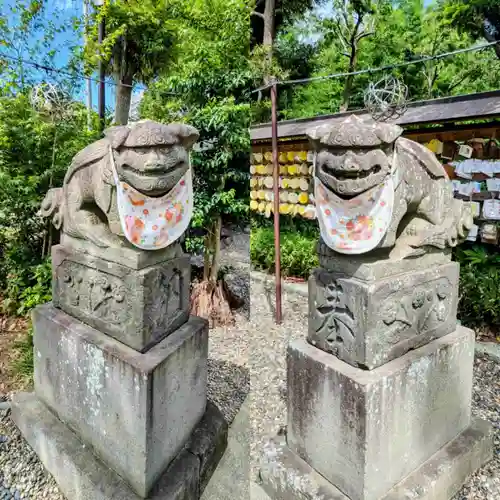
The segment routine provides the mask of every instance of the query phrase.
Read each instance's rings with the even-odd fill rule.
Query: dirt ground
[[[0,395],[12,392],[26,389],[30,382],[24,377],[15,373],[13,367],[19,354],[16,348],[16,343],[23,339],[26,333],[28,327],[27,320],[23,318],[11,318],[0,314]]]

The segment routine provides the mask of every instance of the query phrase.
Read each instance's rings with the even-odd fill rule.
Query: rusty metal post
[[[279,164],[278,160],[277,115],[277,86],[275,82],[271,88],[272,120],[272,142],[273,164],[273,191],[274,213],[274,232],[275,254],[275,275],[276,297],[276,323],[280,324],[282,320],[282,301],[281,278],[280,249],[280,223],[279,200]]]

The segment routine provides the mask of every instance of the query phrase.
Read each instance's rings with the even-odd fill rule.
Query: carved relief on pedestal
[[[341,351],[351,352],[354,346],[355,328],[355,320],[350,307],[347,302],[347,296],[340,283],[330,279],[330,275],[326,273],[319,273],[315,282],[310,282],[310,320],[312,327],[310,331],[309,339],[312,344],[328,352],[339,355]]]
[[[186,256],[175,257],[140,269],[135,269],[82,252],[71,252],[61,245],[53,247],[52,257],[53,267],[53,301],[54,305],[83,322],[119,340],[125,344],[139,351],[145,351],[186,322],[189,317],[190,258]]]
[[[118,277],[98,271],[74,262],[65,261],[56,271],[56,281],[60,276],[62,284],[58,286],[64,288],[64,292],[58,296],[62,307],[66,304],[72,307],[78,307],[83,313],[118,326],[124,326],[129,319],[129,309],[126,298],[130,295],[126,283]]]
[[[380,340],[379,344],[394,346],[407,341],[413,337],[425,336],[427,338],[432,337],[435,332],[449,323],[454,324],[456,320],[456,293],[454,289],[456,283],[451,281],[448,276],[421,283],[412,289],[405,289],[401,291],[396,291],[383,300],[378,307],[380,311],[379,318],[374,329],[378,332],[377,336]]]
[[[402,355],[409,350],[424,343],[453,331],[456,326],[458,267],[457,263],[449,263],[433,269],[398,274],[384,279],[365,281],[320,269],[314,271],[309,282],[309,342],[321,349],[333,354],[352,365],[373,368]]]
[[[179,268],[174,267],[166,270],[158,270],[150,274],[145,278],[144,285],[144,309],[145,313],[144,324],[145,329],[148,330],[152,338],[162,335],[181,315],[185,315],[189,308],[189,273],[184,272]]]

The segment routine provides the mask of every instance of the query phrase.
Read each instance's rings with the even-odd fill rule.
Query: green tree
[[[115,124],[122,125],[128,123],[133,85],[137,83],[149,84],[175,59],[177,34],[177,19],[183,12],[181,3],[174,0],[106,0],[98,11],[91,26],[88,40],[85,50],[85,58],[90,68],[95,68],[100,58],[106,63],[107,73],[113,77],[117,85],[115,104]],[[103,19],[106,24],[106,35],[101,46],[98,42],[98,26]]]
[[[42,284],[46,291],[50,290],[50,273],[41,273],[40,268],[44,264],[47,244],[46,233],[46,223],[39,215],[39,208],[45,194],[51,184],[61,185],[66,170],[73,156],[97,137],[87,131],[87,111],[81,103],[69,103],[64,120],[53,120],[33,109],[28,89],[13,96],[0,97],[0,286],[5,299],[4,306],[24,313],[23,300],[28,298],[29,289],[36,284],[40,276],[46,276],[47,280]]]
[[[500,41],[500,0],[441,0],[440,5],[444,7],[445,14],[450,22],[454,25],[468,32],[475,39],[479,39],[483,38],[490,42]],[[496,55],[500,60],[500,44],[496,44],[494,48]]]
[[[15,93],[39,81],[41,75],[31,67],[26,66],[25,60],[34,61],[42,65],[49,66],[53,65],[53,61],[59,47],[55,42],[55,35],[72,29],[71,23],[65,23],[60,19],[61,11],[52,5],[49,6],[41,0],[14,0],[10,1],[0,0],[0,64],[1,92],[6,93]],[[58,75],[50,75],[51,78],[58,78],[60,84],[75,83]]]
[[[362,41],[357,54],[357,70],[395,64],[469,47],[474,43],[470,35],[457,29],[447,22],[439,5],[424,6],[423,0],[403,0],[394,5],[390,2],[378,2],[371,22],[373,34]],[[410,97],[412,101],[498,88],[500,81],[497,61],[492,48],[478,52],[466,53],[444,59],[429,61],[424,64],[415,64],[394,70],[393,74],[408,86]],[[284,115],[288,117],[308,116],[338,111],[345,102],[347,80],[334,79],[312,83],[296,88],[289,108]],[[315,76],[344,72],[349,70],[347,59],[342,53],[345,44],[331,27],[331,19],[318,24],[322,36],[313,63]],[[369,83],[383,77],[382,73],[356,75],[350,82],[350,108],[363,108],[363,94]]]
[[[191,226],[204,229],[204,280],[193,291],[193,309],[195,313],[208,318],[213,322],[226,322],[230,316],[222,285],[218,280],[220,267],[220,236],[223,219],[229,217],[241,220],[248,216],[248,167],[250,144],[249,132],[250,120],[249,90],[254,84],[249,45],[250,33],[249,10],[245,0],[200,0],[192,3],[187,20],[180,28],[182,42],[179,50],[182,56],[169,70],[169,74],[158,79],[146,93],[142,103],[141,116],[165,122],[182,120],[191,124],[200,131],[199,148],[192,154],[195,188],[195,212]]]

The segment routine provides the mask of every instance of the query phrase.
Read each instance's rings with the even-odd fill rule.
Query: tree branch
[[[367,32],[363,32],[358,35],[356,41],[358,41],[358,42],[362,39],[366,37],[367,37],[371,36],[375,34],[375,31],[369,31]]]
[[[486,40],[491,43],[492,42],[497,41],[494,35],[484,26],[483,29],[483,33]],[[493,47],[498,58],[500,59],[500,44],[498,44]]]
[[[345,34],[343,33],[342,28],[339,22],[335,22],[333,26],[333,30],[337,37],[344,50],[347,51],[349,48],[349,37]]]
[[[251,15],[261,18],[263,20],[265,19],[263,14],[259,12],[255,11],[254,10],[251,14]]]

